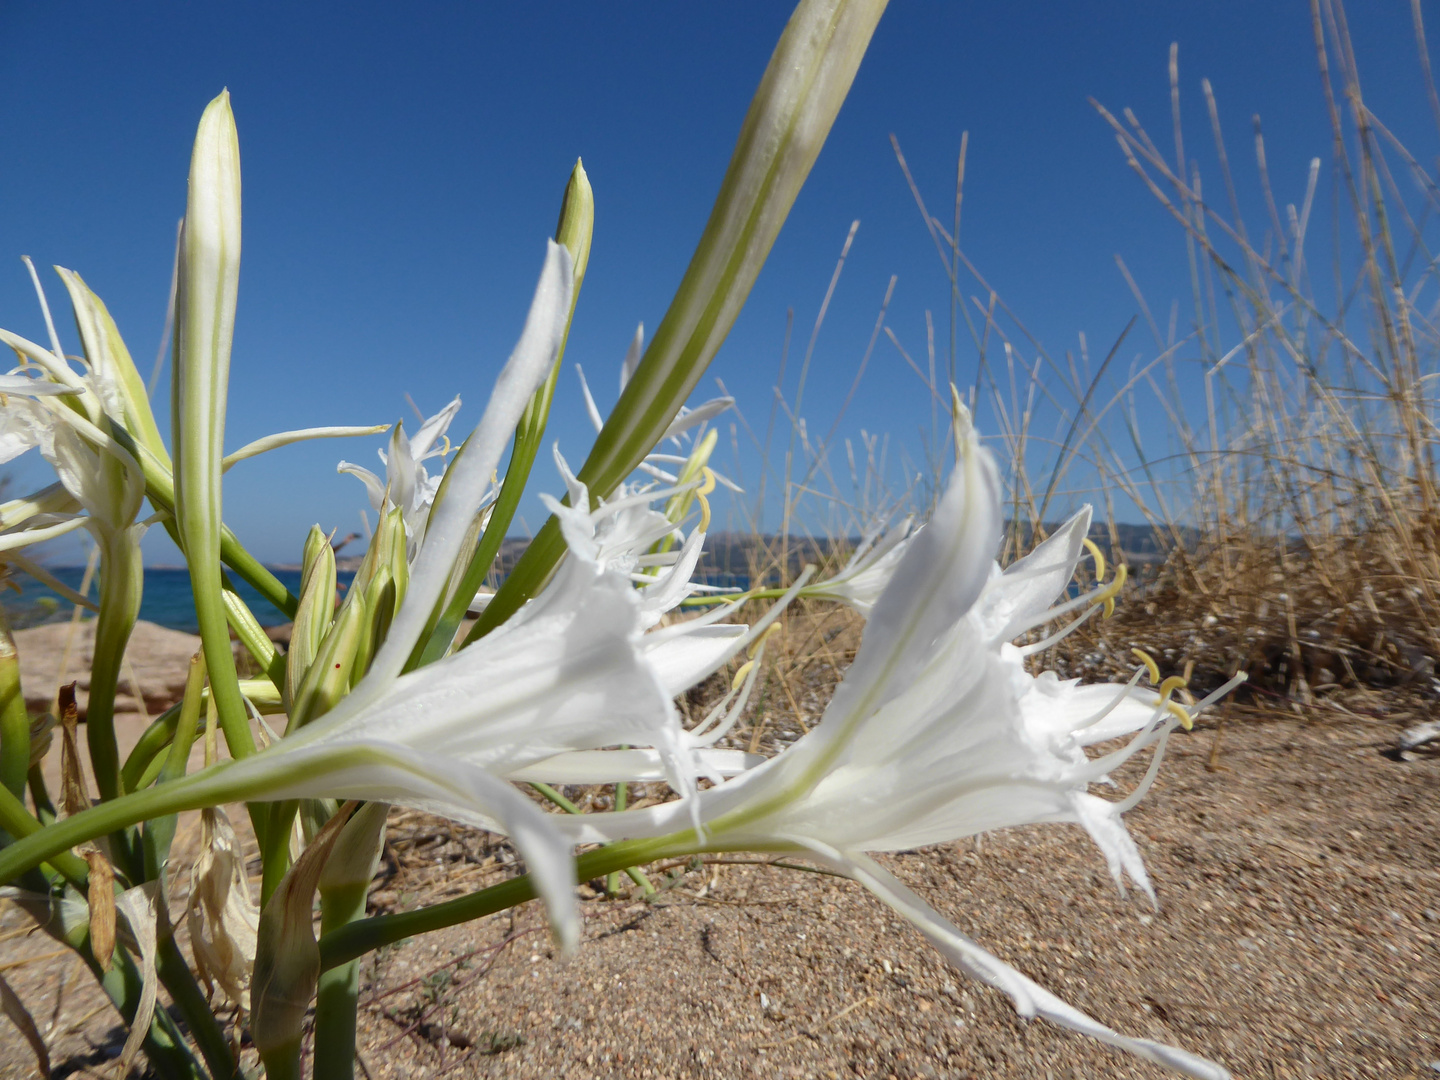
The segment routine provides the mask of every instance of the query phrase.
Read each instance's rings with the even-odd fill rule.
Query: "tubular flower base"
[[[1030,677],[1008,638],[1070,611],[1074,602],[1049,609],[1073,576],[1089,521],[1088,508],[1029,556],[1002,574],[993,562],[1002,524],[999,482],[994,464],[971,431],[962,431],[963,458],[929,525],[914,535],[872,610],[860,650],[817,727],[776,758],[698,796],[700,822],[693,848],[703,851],[797,851],[862,883],[924,933],[957,967],[1008,994],[1024,1017],[1038,1015],[1188,1075],[1212,1080],[1229,1075],[1223,1068],[1174,1047],[1119,1035],[1061,1001],[972,942],[866,856],[866,852],[903,850],[1012,826],[1044,822],[1078,822],[1100,846],[1118,883],[1125,872],[1154,899],[1139,856],[1118,815],[1130,804],[1107,802],[1087,790],[1127,757],[1163,738],[1178,719],[1159,694],[1129,686],[1081,686],[1049,676]],[[686,828],[694,809],[674,803],[638,811],[569,818],[560,823],[576,841],[602,842],[673,834]],[[1086,744],[1133,733],[1127,748],[1092,761],[1083,753]],[[1102,589],[1081,601],[1096,609],[1110,592]]]

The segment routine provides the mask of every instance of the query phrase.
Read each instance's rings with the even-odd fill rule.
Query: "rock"
[[[1399,746],[1402,751],[1411,751],[1427,743],[1440,740],[1440,721],[1430,721],[1410,728],[1404,731],[1399,738]]]
[[[28,709],[34,714],[51,710],[58,685],[73,680],[77,682],[77,703],[83,719],[88,701],[89,674],[94,652],[95,620],[89,618],[73,626],[69,620],[16,631],[14,636],[20,660],[22,684]],[[172,630],[144,621],[138,621],[126,649],[128,664],[122,668],[116,703],[116,712],[137,712],[136,685],[146,712],[153,716],[181,699],[191,656],[202,647],[199,636]]]

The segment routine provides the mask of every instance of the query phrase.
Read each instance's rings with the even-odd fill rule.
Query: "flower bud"
[[[329,711],[348,691],[354,680],[357,653],[364,630],[368,622],[365,598],[352,590],[288,704],[290,732]]]
[[[326,535],[317,525],[312,527],[305,544],[300,597],[287,655],[285,701],[293,720],[296,695],[335,619],[336,572],[334,554]]]

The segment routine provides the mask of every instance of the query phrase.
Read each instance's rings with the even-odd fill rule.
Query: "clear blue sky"
[[[266,432],[315,424],[411,420],[407,391],[428,414],[459,392],[466,402],[456,429],[474,425],[492,378],[516,338],[571,162],[583,156],[598,199],[594,248],[567,360],[585,365],[604,409],[615,399],[615,372],[637,320],[656,326],[706,218],[746,106],[788,14],[788,3],[194,3],[3,0],[0,16],[0,325],[40,341],[44,332],[20,255],[33,256],[58,307],[64,294],[48,265],[76,268],[106,301],[145,371],[157,352],[193,129],[206,101],[228,86],[239,126],[244,177],[244,255],[226,444],[234,448]],[[1168,135],[1167,49],[1178,41],[1192,155],[1212,163],[1198,82],[1212,79],[1246,203],[1256,198],[1249,118],[1262,115],[1278,200],[1299,201],[1310,157],[1330,157],[1306,2],[945,3],[893,0],[831,137],[730,339],[713,365],[757,429],[765,425],[789,307],[795,309],[797,362],[851,220],[862,223],[817,350],[804,412],[823,433],[850,384],[891,273],[900,277],[888,322],[913,354],[924,354],[926,308],[945,326],[947,283],[887,142],[895,132],[927,197],[947,219],[960,132],[971,132],[962,246],[1052,352],[1073,348],[1081,331],[1101,355],[1136,309],[1112,258],[1122,253],[1159,312],[1187,291],[1182,236],[1129,172],[1087,97],[1135,110],[1157,136]],[[351,531],[365,502],[362,485],[333,471],[339,457],[372,464],[379,438],[285,449],[238,467],[226,481],[226,518],[262,559],[293,562],[310,523]],[[1426,161],[1437,152],[1404,0],[1372,0],[1349,12],[1369,104]],[[883,339],[841,431],[882,431],[909,443],[930,414],[923,388]],[[577,464],[592,438],[568,371],[549,431]],[[44,481],[43,462],[26,459],[15,471],[20,486]],[[159,536],[146,544],[152,562],[176,561]],[[737,470],[753,488],[758,457],[748,450]],[[532,530],[542,514],[533,498],[521,510]],[[973,372],[973,350],[961,348],[961,377]],[[547,491],[560,486],[548,470],[536,476]]]

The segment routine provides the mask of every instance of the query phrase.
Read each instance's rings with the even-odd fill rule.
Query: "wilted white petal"
[[[130,1031],[118,1060],[117,1075],[126,1075],[148,1032],[156,1003],[158,990],[157,955],[157,915],[156,896],[160,881],[151,881],[124,891],[115,898],[116,909],[125,917],[129,932],[129,944],[136,953],[142,976],[141,995],[131,1022]]]
[[[210,984],[216,985],[231,1003],[249,1010],[249,982],[255,955],[259,910],[252,897],[246,875],[244,853],[225,812],[218,807],[201,809],[200,854],[192,868],[187,920],[197,973]]]

